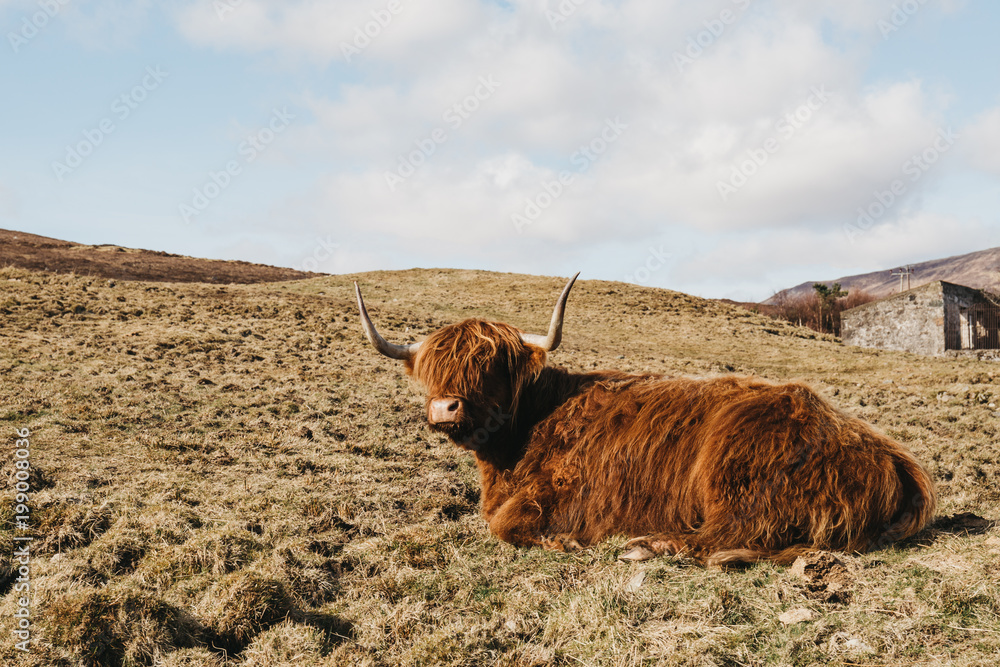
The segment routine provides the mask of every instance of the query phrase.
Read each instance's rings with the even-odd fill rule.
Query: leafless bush
[[[849,290],[847,296],[824,301],[817,292],[793,296],[783,292],[775,295],[772,300],[773,306],[767,313],[772,317],[784,320],[800,326],[804,326],[819,332],[840,335],[840,314],[844,311],[877,300],[875,296],[863,290]]]

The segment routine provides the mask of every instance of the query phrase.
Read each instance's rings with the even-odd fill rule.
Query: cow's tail
[[[894,541],[905,539],[917,533],[932,519],[936,506],[936,494],[933,482],[925,469],[907,452],[902,450],[894,453],[896,472],[899,483],[898,501],[895,512],[887,526],[881,526],[875,535],[872,536],[867,550],[880,548]]]

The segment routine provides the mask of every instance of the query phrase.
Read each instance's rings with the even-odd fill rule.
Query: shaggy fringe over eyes
[[[530,347],[524,343],[519,330],[506,324],[475,319],[468,320],[444,327],[434,333],[422,343],[414,360],[412,373],[426,388],[430,396],[455,396],[467,399],[496,401],[496,395],[504,388],[509,390],[511,398],[511,412],[516,412],[521,392],[526,383],[536,378],[545,365],[545,353],[540,348]]]

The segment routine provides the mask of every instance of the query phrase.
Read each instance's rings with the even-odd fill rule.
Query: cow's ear
[[[527,370],[529,375],[533,377],[537,376],[545,367],[547,359],[547,354],[545,350],[540,347],[533,345],[528,345],[529,356],[527,364]]]

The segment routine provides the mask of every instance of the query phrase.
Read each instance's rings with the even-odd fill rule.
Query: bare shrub
[[[821,333],[830,333],[840,336],[840,316],[843,311],[875,301],[877,297],[863,290],[849,290],[847,296],[830,300],[825,304],[817,292],[801,295],[791,296],[783,292],[776,294],[773,298],[773,306],[765,313],[776,319],[781,319],[800,326],[804,326]]]

